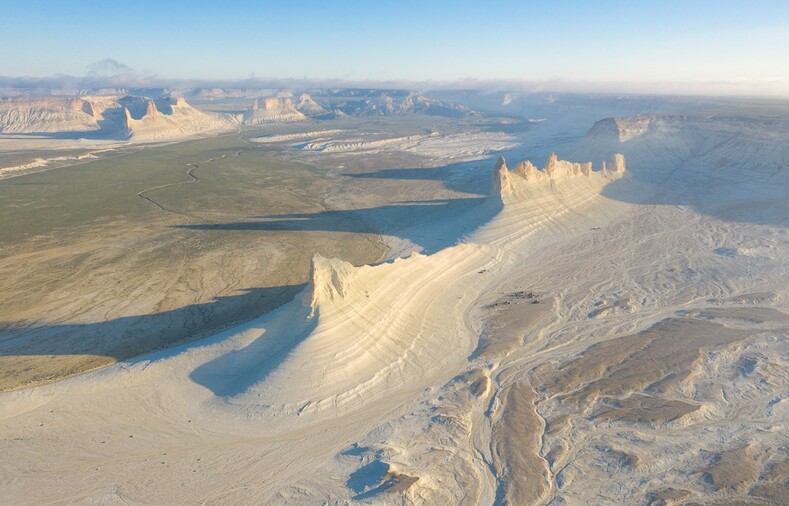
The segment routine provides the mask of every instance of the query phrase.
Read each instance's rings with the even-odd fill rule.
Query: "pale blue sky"
[[[789,1],[664,0],[450,1],[299,1],[282,2],[222,1],[79,1],[1,0],[0,11],[0,76],[85,75],[92,63],[110,57],[141,73],[169,78],[215,79],[266,78],[314,78],[319,79],[445,81],[460,79],[544,81],[594,86],[616,83],[700,86],[720,82],[754,86],[786,86],[789,82]]]

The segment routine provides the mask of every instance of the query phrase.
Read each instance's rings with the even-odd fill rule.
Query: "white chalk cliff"
[[[299,97],[298,101],[294,106],[296,110],[308,116],[322,116],[328,114],[329,111],[320,105],[307,93],[302,93]]]
[[[23,98],[0,101],[0,132],[12,134],[21,133],[91,133],[97,137],[107,136],[135,141],[167,140],[186,137],[204,132],[232,128],[233,122],[231,118],[222,115],[199,111],[190,105],[182,98],[163,97],[158,99],[139,96],[84,96],[79,98],[67,97]]]
[[[493,170],[492,193],[503,198],[521,193],[526,185],[531,182],[548,181],[579,176],[592,177],[601,177],[607,179],[623,174],[626,170],[626,164],[624,155],[616,153],[609,162],[603,161],[599,171],[594,170],[592,162],[571,162],[559,159],[555,153],[551,153],[544,167],[540,170],[529,160],[518,163],[515,170],[509,170],[503,156],[499,158]]]
[[[261,99],[255,99],[250,108],[245,111],[241,117],[242,124],[251,125],[269,123],[300,121],[305,120],[307,117],[295,108],[292,99],[288,97],[269,97]]]
[[[164,98],[156,101],[147,98],[124,105],[123,125],[132,140],[163,140],[188,136],[207,131],[228,129],[233,123],[228,119],[219,115],[201,112],[190,105],[182,98]],[[146,111],[137,120],[131,112],[132,104],[141,109],[141,101]]]

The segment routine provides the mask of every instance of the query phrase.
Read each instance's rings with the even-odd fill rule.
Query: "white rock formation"
[[[98,120],[103,119],[102,113],[108,106],[105,99],[97,99],[94,104],[89,97],[78,98],[68,97],[48,97],[46,98],[23,98],[0,100],[0,133],[26,133],[83,132],[99,130]]]
[[[250,125],[269,123],[300,121],[305,120],[306,116],[295,108],[291,98],[287,97],[269,97],[261,99],[255,99],[250,108],[244,112],[241,119],[243,124]]]
[[[345,296],[354,276],[356,270],[352,264],[336,258],[326,258],[320,255],[315,255],[312,259],[308,286],[303,295],[303,304],[311,309],[311,316],[315,315],[322,305],[328,304]]]
[[[558,159],[556,153],[551,153],[543,169],[539,169],[527,160],[519,163],[514,171],[510,171],[503,156],[499,158],[493,170],[493,193],[500,195],[512,190],[519,180],[526,181],[548,180],[562,178],[570,176],[590,176],[594,174],[592,162],[571,162]],[[626,166],[624,155],[616,153],[607,164],[604,160],[599,173],[603,175],[612,174],[621,174],[625,172]]]
[[[613,118],[608,118],[597,121],[590,130],[588,135],[592,136],[609,137],[618,139],[618,141],[623,143],[640,136],[648,132],[656,120],[656,116],[633,116],[635,117]]]
[[[126,136],[135,141],[141,141],[179,138],[207,131],[227,129],[234,123],[228,118],[217,114],[201,112],[187,104],[183,98],[163,98],[156,100],[148,97],[116,96],[86,96],[78,98],[68,97],[24,98],[0,101],[0,133],[22,133],[93,132],[97,135],[115,136],[119,135]]]
[[[202,112],[192,107],[182,98],[164,98],[157,102],[151,99],[144,99],[145,111],[141,118],[136,119],[130,109],[124,105],[124,113],[123,126],[132,140],[139,141],[164,140],[185,137],[208,131],[224,130],[232,127],[232,123],[228,118],[215,114]]]
[[[304,93],[299,96],[297,104],[295,105],[295,109],[308,116],[320,116],[328,114],[328,110],[316,103],[308,93]]]

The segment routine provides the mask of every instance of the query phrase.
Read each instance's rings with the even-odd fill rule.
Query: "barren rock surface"
[[[3,295],[22,321],[0,340],[7,385],[22,376],[38,382],[51,363],[51,374],[103,364],[98,350],[127,313],[151,315],[128,325],[130,332],[156,325],[191,336],[190,322],[226,316],[233,303],[215,311],[204,300],[215,289],[244,290],[250,280],[278,280],[267,287],[289,291],[274,310],[202,337],[57,382],[0,393],[0,489],[11,502],[478,504],[786,504],[789,431],[789,271],[789,172],[784,123],[753,111],[725,116],[654,114],[605,121],[574,141],[556,133],[574,130],[578,116],[553,115],[526,132],[505,135],[471,128],[464,132],[398,127],[366,136],[346,131],[347,123],[257,132],[235,155],[178,164],[178,178],[131,192],[132,200],[149,211],[150,225],[122,228],[122,208],[111,222],[87,221],[95,237],[46,249],[8,245],[0,262],[7,284]],[[92,340],[79,359],[35,349],[41,335],[82,344],[86,332]],[[370,111],[396,111],[427,106],[417,94],[398,101],[386,95],[364,102]],[[52,272],[52,290],[37,302],[26,299],[28,276]],[[131,274],[116,278],[129,297],[105,297],[112,261],[129,265]],[[6,228],[26,245],[46,244],[64,210],[38,238],[24,238],[24,226]],[[523,160],[511,170],[496,151],[515,161],[530,149],[548,158],[543,169]],[[293,104],[281,96],[257,106],[272,118]],[[52,322],[34,325],[34,308],[45,302]],[[92,308],[74,329],[57,321],[78,320],[84,307]],[[446,154],[460,147],[462,164]],[[171,313],[194,303],[187,317]]]

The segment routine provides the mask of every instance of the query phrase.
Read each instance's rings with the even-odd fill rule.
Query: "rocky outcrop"
[[[624,118],[608,118],[597,121],[589,131],[587,137],[610,140],[614,139],[621,143],[623,143],[640,136],[648,132],[656,120],[656,116],[635,116]]]
[[[126,133],[130,134],[132,130],[132,122],[134,121],[128,108],[124,106],[122,109],[122,122],[121,127]]]
[[[317,313],[322,305],[338,300],[345,296],[350,287],[350,281],[356,271],[352,264],[336,258],[326,258],[317,254],[312,258],[310,270],[308,285],[304,292],[302,300],[303,305],[311,309],[311,317]]]
[[[314,117],[326,115],[328,111],[313,100],[311,96],[306,93],[302,93],[299,97],[297,104],[295,105],[295,109],[308,116],[312,116]]]
[[[510,190],[511,186],[510,179],[510,172],[506,164],[506,161],[504,157],[500,156],[495,164],[492,176],[493,176],[492,185],[492,191],[494,195],[500,195],[505,193]]]
[[[97,117],[97,112],[93,105],[90,101],[86,100],[79,100],[80,104],[80,108],[82,112],[83,112],[89,116],[95,118]]]
[[[147,103],[147,105],[145,115],[147,117],[154,118],[157,116],[158,112],[155,102],[151,99],[149,99]]]
[[[590,175],[592,171],[592,162],[578,163],[558,160],[556,153],[551,153],[542,171],[532,172],[531,177],[542,177],[555,178],[561,175],[567,174],[578,175]]]
[[[609,170],[615,173],[625,173],[626,169],[625,159],[623,154],[618,153],[613,156],[611,161]]]
[[[291,98],[287,97],[267,97],[255,99],[249,109],[243,113],[241,120],[243,124],[250,125],[268,123],[300,121],[305,120],[306,116],[295,108]]]
[[[101,129],[97,121],[102,119],[101,114],[102,108],[98,106],[94,107],[88,99],[69,97],[44,97],[24,98],[0,100],[0,132],[7,133],[29,133],[82,132],[95,131]]]
[[[138,118],[125,107],[126,117],[124,122],[128,127],[128,131],[131,138],[136,141],[145,140],[163,140],[194,135],[206,131],[227,129],[233,125],[230,119],[216,114],[201,112],[190,105],[182,98],[165,97],[155,101],[147,98],[145,114]]]
[[[527,160],[519,163],[516,168],[516,173],[525,179],[531,179],[537,177],[539,171],[536,166],[533,165],[531,161]]]
[[[0,132],[9,133],[70,132],[94,132],[93,136],[102,135],[119,140],[129,137],[134,140],[170,139],[187,136],[204,131],[230,128],[233,122],[230,118],[215,114],[202,112],[194,108],[183,99],[164,96],[156,99],[144,96],[84,96],[79,98],[68,97],[24,98],[0,101]]]
[[[499,158],[493,170],[492,194],[497,195],[502,195],[509,192],[516,185],[518,180],[523,181],[529,181],[550,180],[575,176],[590,176],[596,173],[606,176],[613,174],[623,174],[626,170],[626,165],[624,155],[616,153],[610,161],[603,161],[600,171],[594,171],[592,162],[571,162],[558,159],[556,153],[551,153],[544,167],[540,170],[528,160],[519,163],[514,171],[510,171],[503,156]]]
[[[384,92],[375,97],[359,101],[349,102],[341,106],[344,113],[353,116],[383,116],[409,114],[414,113],[450,117],[461,117],[474,113],[468,107],[432,98],[427,97],[419,93],[413,92],[401,95],[394,92]]]

